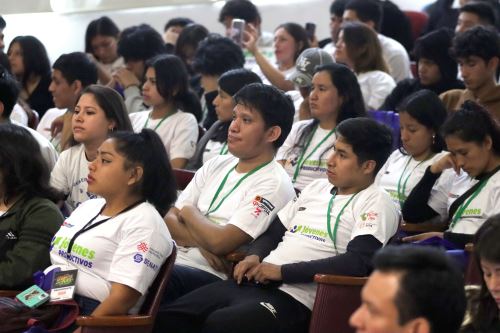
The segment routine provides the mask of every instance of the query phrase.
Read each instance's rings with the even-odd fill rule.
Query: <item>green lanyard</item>
[[[487,178],[481,181],[481,183],[476,190],[472,194],[467,201],[466,201],[459,206],[453,217],[452,221],[450,225],[450,231],[455,226],[457,222],[462,216],[464,212],[469,205],[477,196],[480,192],[486,185],[490,177]]]
[[[224,142],[224,143],[220,151],[219,155],[226,155],[228,151],[227,142]]]
[[[336,128],[332,129],[314,148],[305,158],[304,156],[315,134],[318,127],[318,124],[314,129],[309,138],[300,156],[296,166],[294,174],[292,179],[292,183],[295,183],[298,176],[302,167],[306,160],[312,156],[316,151],[336,130]]]
[[[408,166],[412,159],[411,155],[409,158],[398,181],[397,188],[397,192],[398,200],[400,204],[401,208],[403,205],[405,200],[403,200],[404,196],[405,196],[406,188],[407,183],[412,173],[424,162],[429,159],[427,159],[423,160],[418,163],[408,175],[404,181],[401,189],[401,182],[404,175]]]
[[[168,113],[165,115],[155,127],[153,130],[154,131],[156,131],[159,127],[165,120],[166,119],[177,112],[178,111],[173,111],[175,112]],[[151,114],[151,112],[147,117],[145,124],[143,128],[149,128],[147,127]]]
[[[343,213],[345,209],[353,199],[359,192],[357,192],[351,196],[347,202],[341,209],[338,215],[337,215],[333,231],[333,233],[331,229],[331,213],[333,205],[334,200],[336,196],[336,193],[333,194],[330,200],[328,205],[327,216],[327,227],[328,233],[334,245],[335,250],[337,251],[336,242],[336,238],[339,224],[340,218]]]
[[[223,179],[216,192],[205,215],[207,216],[217,210],[230,194],[247,178],[268,164],[272,162],[272,160],[270,161],[262,164],[253,169],[244,175],[234,186],[221,200],[216,207],[212,208],[214,204],[225,184],[230,173],[234,170],[235,170],[236,166],[230,169]]]

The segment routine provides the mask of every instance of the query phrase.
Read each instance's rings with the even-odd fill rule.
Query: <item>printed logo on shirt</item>
[[[301,225],[294,225],[290,230],[291,233],[299,234],[301,235],[318,241],[325,242],[327,237],[328,237],[328,233],[327,232],[323,230]]]
[[[364,213],[361,216],[362,221],[373,221],[377,219],[378,213],[377,213],[373,211],[368,211],[370,212]]]
[[[149,249],[147,243],[143,242],[142,242],[137,245],[137,250],[143,252],[147,252]]]
[[[16,240],[19,238],[11,231],[10,231],[5,235],[5,239],[12,240]]]
[[[270,311],[273,316],[276,317],[277,313],[276,309],[274,308],[272,304],[264,302],[260,302],[259,304],[263,306],[265,308]]]
[[[481,209],[479,208],[469,208],[463,211],[462,217],[467,216],[481,216],[482,214]]]
[[[84,247],[76,243],[74,243],[70,254],[66,253],[69,245],[70,239],[66,237],[54,237],[51,243],[50,248],[51,252],[54,249],[58,249],[57,254],[62,257],[66,258],[67,260],[79,265],[89,268],[93,268],[93,263],[92,261],[95,257],[95,251],[89,248]]]
[[[163,257],[164,259],[164,255],[163,255],[157,250],[152,247],[150,247],[149,250],[149,254],[152,255],[158,259],[162,260]]]
[[[260,196],[256,196],[252,202],[253,207],[254,205],[254,211],[250,214],[252,215],[256,218],[259,217],[262,212],[265,212],[268,216],[275,208],[275,206],[268,200]]]
[[[141,263],[143,260],[143,256],[141,254],[137,253],[136,253],[133,258],[134,262],[139,263]]]
[[[133,257],[134,262],[138,263],[138,264],[142,263],[149,268],[155,271],[157,271],[158,270],[160,266],[149,259],[144,257],[142,254],[138,253],[136,253]]]
[[[74,227],[74,225],[70,223],[65,220],[62,225],[62,226],[70,228]]]

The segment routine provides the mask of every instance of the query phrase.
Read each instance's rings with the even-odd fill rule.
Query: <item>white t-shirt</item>
[[[388,74],[382,71],[371,71],[357,74],[358,83],[359,83],[365,105],[368,110],[378,110],[382,105],[386,98],[392,91],[395,88],[396,84],[393,78]]]
[[[389,157],[378,173],[374,183],[385,189],[390,195],[396,205],[400,208],[400,201],[404,202],[410,193],[423,176],[426,169],[436,161],[443,157],[448,152],[441,152],[424,161],[418,161],[412,158],[411,155],[405,155],[397,148]],[[402,197],[399,199],[398,192],[398,184],[400,184],[400,190]]]
[[[297,200],[289,202],[278,214],[281,221],[287,230],[278,246],[262,261],[279,265],[322,259],[345,253],[349,242],[359,235],[372,235],[384,245],[396,233],[399,221],[399,214],[389,195],[382,188],[372,185],[355,195],[351,202],[349,202],[353,195],[337,195],[333,202],[331,214],[331,229],[332,235],[338,214],[344,208],[343,213],[340,217],[336,238],[336,251],[332,240],[329,235],[327,223],[327,215],[329,202],[332,196],[330,192],[333,187],[325,178],[313,182],[303,190]],[[283,284],[280,289],[290,295],[310,309],[312,309],[316,292],[316,283]]]
[[[488,181],[485,186],[467,207],[462,216],[449,230],[455,233],[474,234],[489,216],[500,213],[500,172],[496,172]],[[430,197],[428,201],[429,206],[441,215],[442,219],[448,218],[449,209],[452,203],[459,197],[478,182],[478,180],[471,178],[463,170],[459,176],[451,169],[447,169],[442,174],[432,189]],[[469,200],[470,196],[463,202],[465,203]]]
[[[412,78],[410,66],[410,62],[408,54],[403,46],[397,41],[381,34],[378,34],[378,38],[382,49],[383,57],[388,65],[390,73],[396,82],[400,81],[407,78]]]
[[[86,159],[84,144],[79,144],[62,152],[60,157],[51,173],[50,184],[55,188],[68,195],[66,200],[69,210],[72,211],[83,202],[97,197],[97,196],[87,191],[88,183],[87,184],[88,168],[89,161]]]
[[[29,122],[28,116],[22,107],[17,103],[14,106],[10,116],[10,120],[15,122],[24,126],[28,126],[28,120]]]
[[[49,171],[52,171],[58,160],[58,154],[52,143],[39,133],[33,129],[16,122],[17,121],[11,121],[12,124],[20,126],[26,129],[33,137],[38,143],[40,148],[41,154],[43,158],[47,164]]]
[[[284,93],[289,96],[290,96],[294,105],[295,112],[294,115],[294,120],[293,118],[294,123],[298,122],[300,119],[299,120],[300,114],[300,106],[304,100],[299,91],[295,90],[291,90]]]
[[[336,139],[335,132],[315,150],[310,157],[309,155],[314,149],[332,130],[322,129],[319,125],[310,143],[303,156],[304,160],[296,181],[293,186],[301,191],[314,180],[320,178],[327,178],[326,172],[327,166],[327,161],[329,156],[333,150],[333,145]],[[313,122],[313,119],[296,122],[293,126],[290,133],[282,146],[277,152],[276,160],[285,160],[284,168],[292,180],[297,167],[298,161],[302,153],[301,149],[293,148],[295,143],[305,127]]]
[[[332,42],[331,42],[327,44],[323,47],[323,50],[327,52],[334,58],[335,58],[334,53],[335,55],[336,48],[335,44]]]
[[[244,180],[222,203],[219,208],[209,215],[209,219],[214,223],[221,225],[233,224],[254,239],[263,233],[268,227],[279,210],[289,201],[295,197],[295,192],[288,176],[280,164],[275,161],[271,162]],[[198,170],[193,179],[179,197],[175,205],[180,211],[185,205],[192,205],[198,208],[202,214],[206,214],[215,195],[226,174],[236,166],[239,160],[235,156],[221,155],[211,159]],[[211,267],[197,248],[180,247],[176,263],[194,267],[208,272],[225,279],[226,275],[216,271]],[[216,207],[244,175],[233,170],[229,175],[212,208]]]
[[[203,153],[202,160],[204,165],[207,161],[216,156],[223,155],[230,155],[229,150],[228,152],[227,142],[220,142],[212,140],[209,140],[206,145]]]
[[[98,215],[92,224],[96,223],[110,217],[98,214],[105,203],[105,199],[96,199],[87,201],[77,208],[65,221],[52,240],[50,255],[51,261],[54,265],[63,266],[69,269],[78,269],[75,294],[95,299],[101,302],[108,297],[111,289],[111,281],[126,285],[140,292],[142,296],[130,312],[134,314],[138,312],[148,288],[154,280],[160,268],[172,251],[173,243],[169,232],[162,218],[152,205],[145,202],[81,234],[74,242],[69,260],[67,254],[69,243],[73,236],[87,224],[94,216]]]
[[[45,137],[57,148],[60,143],[60,133],[55,137],[53,138],[50,130],[52,122],[57,118],[65,114],[67,109],[52,108],[46,111],[46,112],[40,120],[36,130]]]
[[[198,125],[196,119],[192,114],[179,111],[165,119],[160,125],[162,118],[156,119],[147,119],[152,111],[148,111],[137,112],[129,114],[135,132],[139,132],[143,129],[147,121],[147,127],[154,130],[160,137],[171,160],[178,158],[190,159],[195,153],[198,136]]]

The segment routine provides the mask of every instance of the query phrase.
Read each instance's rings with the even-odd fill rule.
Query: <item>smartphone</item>
[[[245,20],[241,19],[233,19],[231,25],[231,39],[237,44],[241,46],[242,44],[244,34],[245,26]]]
[[[308,21],[305,25],[305,29],[308,37],[308,39],[312,41],[314,37],[316,28],[316,24],[309,22]]]

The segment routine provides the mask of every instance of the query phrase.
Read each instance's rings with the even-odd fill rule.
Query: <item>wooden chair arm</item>
[[[447,226],[443,223],[412,223],[402,222],[401,226],[401,230],[405,232],[412,233],[438,232],[442,232],[446,230]]]
[[[467,243],[465,246],[465,251],[469,254],[473,254],[474,252],[474,244],[472,243]]]
[[[76,324],[79,326],[95,327],[106,326],[127,326],[125,327],[133,326],[143,326],[152,325],[154,321],[151,316],[132,315],[119,315],[115,316],[101,316],[97,317],[89,316],[79,316],[76,320]]]
[[[343,276],[339,275],[319,274],[315,274],[314,281],[318,283],[327,284],[343,285],[352,286],[361,286],[365,284],[369,277],[363,277]]]
[[[18,294],[22,292],[23,291],[9,290],[0,290],[0,297],[8,297],[12,298],[16,296]]]
[[[236,263],[243,260],[246,256],[246,253],[242,252],[232,252],[225,257],[229,262]]]

